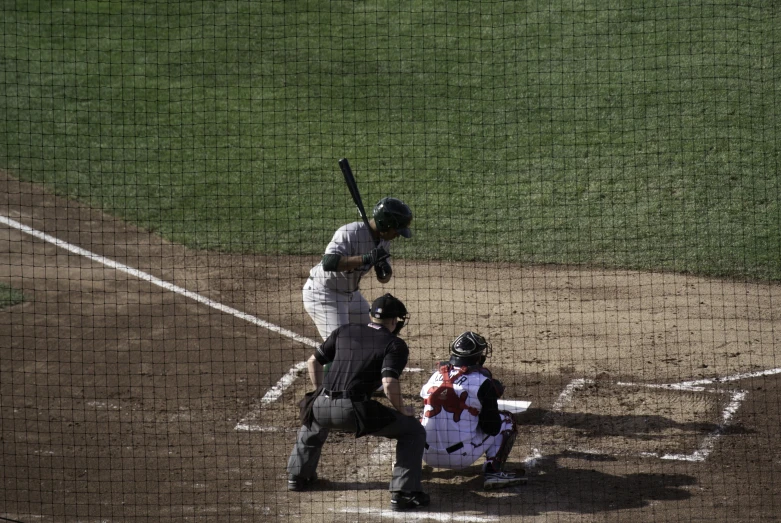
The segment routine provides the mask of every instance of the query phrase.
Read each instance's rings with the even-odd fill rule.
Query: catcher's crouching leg
[[[501,471],[509,456],[514,444],[517,434],[517,428],[514,420],[509,412],[501,411],[502,421],[502,426],[501,431],[494,440],[494,444],[489,447],[486,451],[486,462],[483,469],[487,472],[496,472]]]

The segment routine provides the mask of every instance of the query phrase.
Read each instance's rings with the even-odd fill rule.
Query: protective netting
[[[767,521],[781,513],[780,394],[781,200],[778,86],[781,79],[781,9],[769,1],[378,1],[7,0],[0,6],[0,521],[32,522],[163,521],[605,521]],[[467,330],[483,335],[493,349],[484,364],[503,385],[502,400],[520,409],[501,422],[505,440],[483,439],[492,400],[459,374],[431,410],[457,418],[438,442],[463,458],[464,446],[481,457],[459,470],[438,466],[426,449],[421,486],[431,505],[397,514],[390,493],[416,474],[414,441],[352,435],[357,426],[340,394],[363,386],[384,409],[423,415],[422,391],[455,338]],[[369,303],[386,292],[402,300],[409,314],[400,339],[378,367],[364,366],[377,339],[361,333],[357,352],[320,370],[335,354],[309,359],[339,325],[368,323]],[[321,380],[331,389],[333,429],[315,460],[324,432],[300,432],[299,400]],[[337,161],[348,157],[370,222],[361,220]],[[504,479],[484,474],[485,458],[526,479],[493,491]],[[420,428],[397,420],[383,436],[409,435]],[[382,210],[374,207],[385,196],[397,199]],[[482,432],[470,434],[473,410]]]

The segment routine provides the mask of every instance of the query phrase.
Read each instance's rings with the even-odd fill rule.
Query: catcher
[[[522,473],[509,473],[502,470],[513,446],[517,433],[515,422],[509,412],[499,410],[497,400],[503,395],[504,387],[483,365],[492,350],[491,344],[476,332],[468,331],[458,336],[450,345],[450,360],[442,363],[422,388],[420,394],[424,401],[424,410],[421,422],[425,429],[427,441],[423,459],[429,465],[436,468],[461,469],[470,466],[485,454],[483,468],[485,489],[495,489],[526,483],[526,478]]]

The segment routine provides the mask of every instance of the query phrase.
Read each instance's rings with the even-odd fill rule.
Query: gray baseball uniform
[[[322,262],[312,268],[308,279],[303,288],[303,300],[305,309],[314,322],[323,340],[327,338],[333,330],[342,325],[353,323],[365,324],[369,322],[369,304],[360,291],[360,279],[373,268],[369,264],[352,271],[327,271],[323,269]],[[371,232],[363,222],[354,222],[338,228],[326,249],[324,254],[337,254],[344,257],[351,256],[360,256],[370,252],[375,246]],[[390,241],[380,239],[379,246],[390,252]]]

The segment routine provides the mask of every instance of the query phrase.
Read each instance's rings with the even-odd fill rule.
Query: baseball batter
[[[360,281],[373,267],[379,282],[386,283],[392,278],[392,268],[388,260],[390,256],[390,242],[399,236],[410,238],[412,234],[409,228],[413,216],[409,207],[399,199],[387,197],[380,200],[373,210],[373,217],[369,222],[369,228],[363,221],[351,223],[338,228],[327,247],[321,262],[311,269],[309,277],[303,288],[303,300],[305,309],[314,322],[323,341],[338,327],[350,323],[365,324],[369,322],[369,304],[360,292]]]
[[[526,478],[521,475],[502,471],[518,433],[511,413],[499,410],[497,400],[503,393],[504,388],[483,365],[486,359],[491,353],[491,345],[480,335],[468,330],[459,336],[450,344],[450,361],[442,362],[419,392],[424,401],[424,410],[421,422],[426,430],[427,440],[424,461],[434,468],[461,469],[471,465],[484,455],[486,459],[483,465],[484,489],[495,489],[524,483]]]

